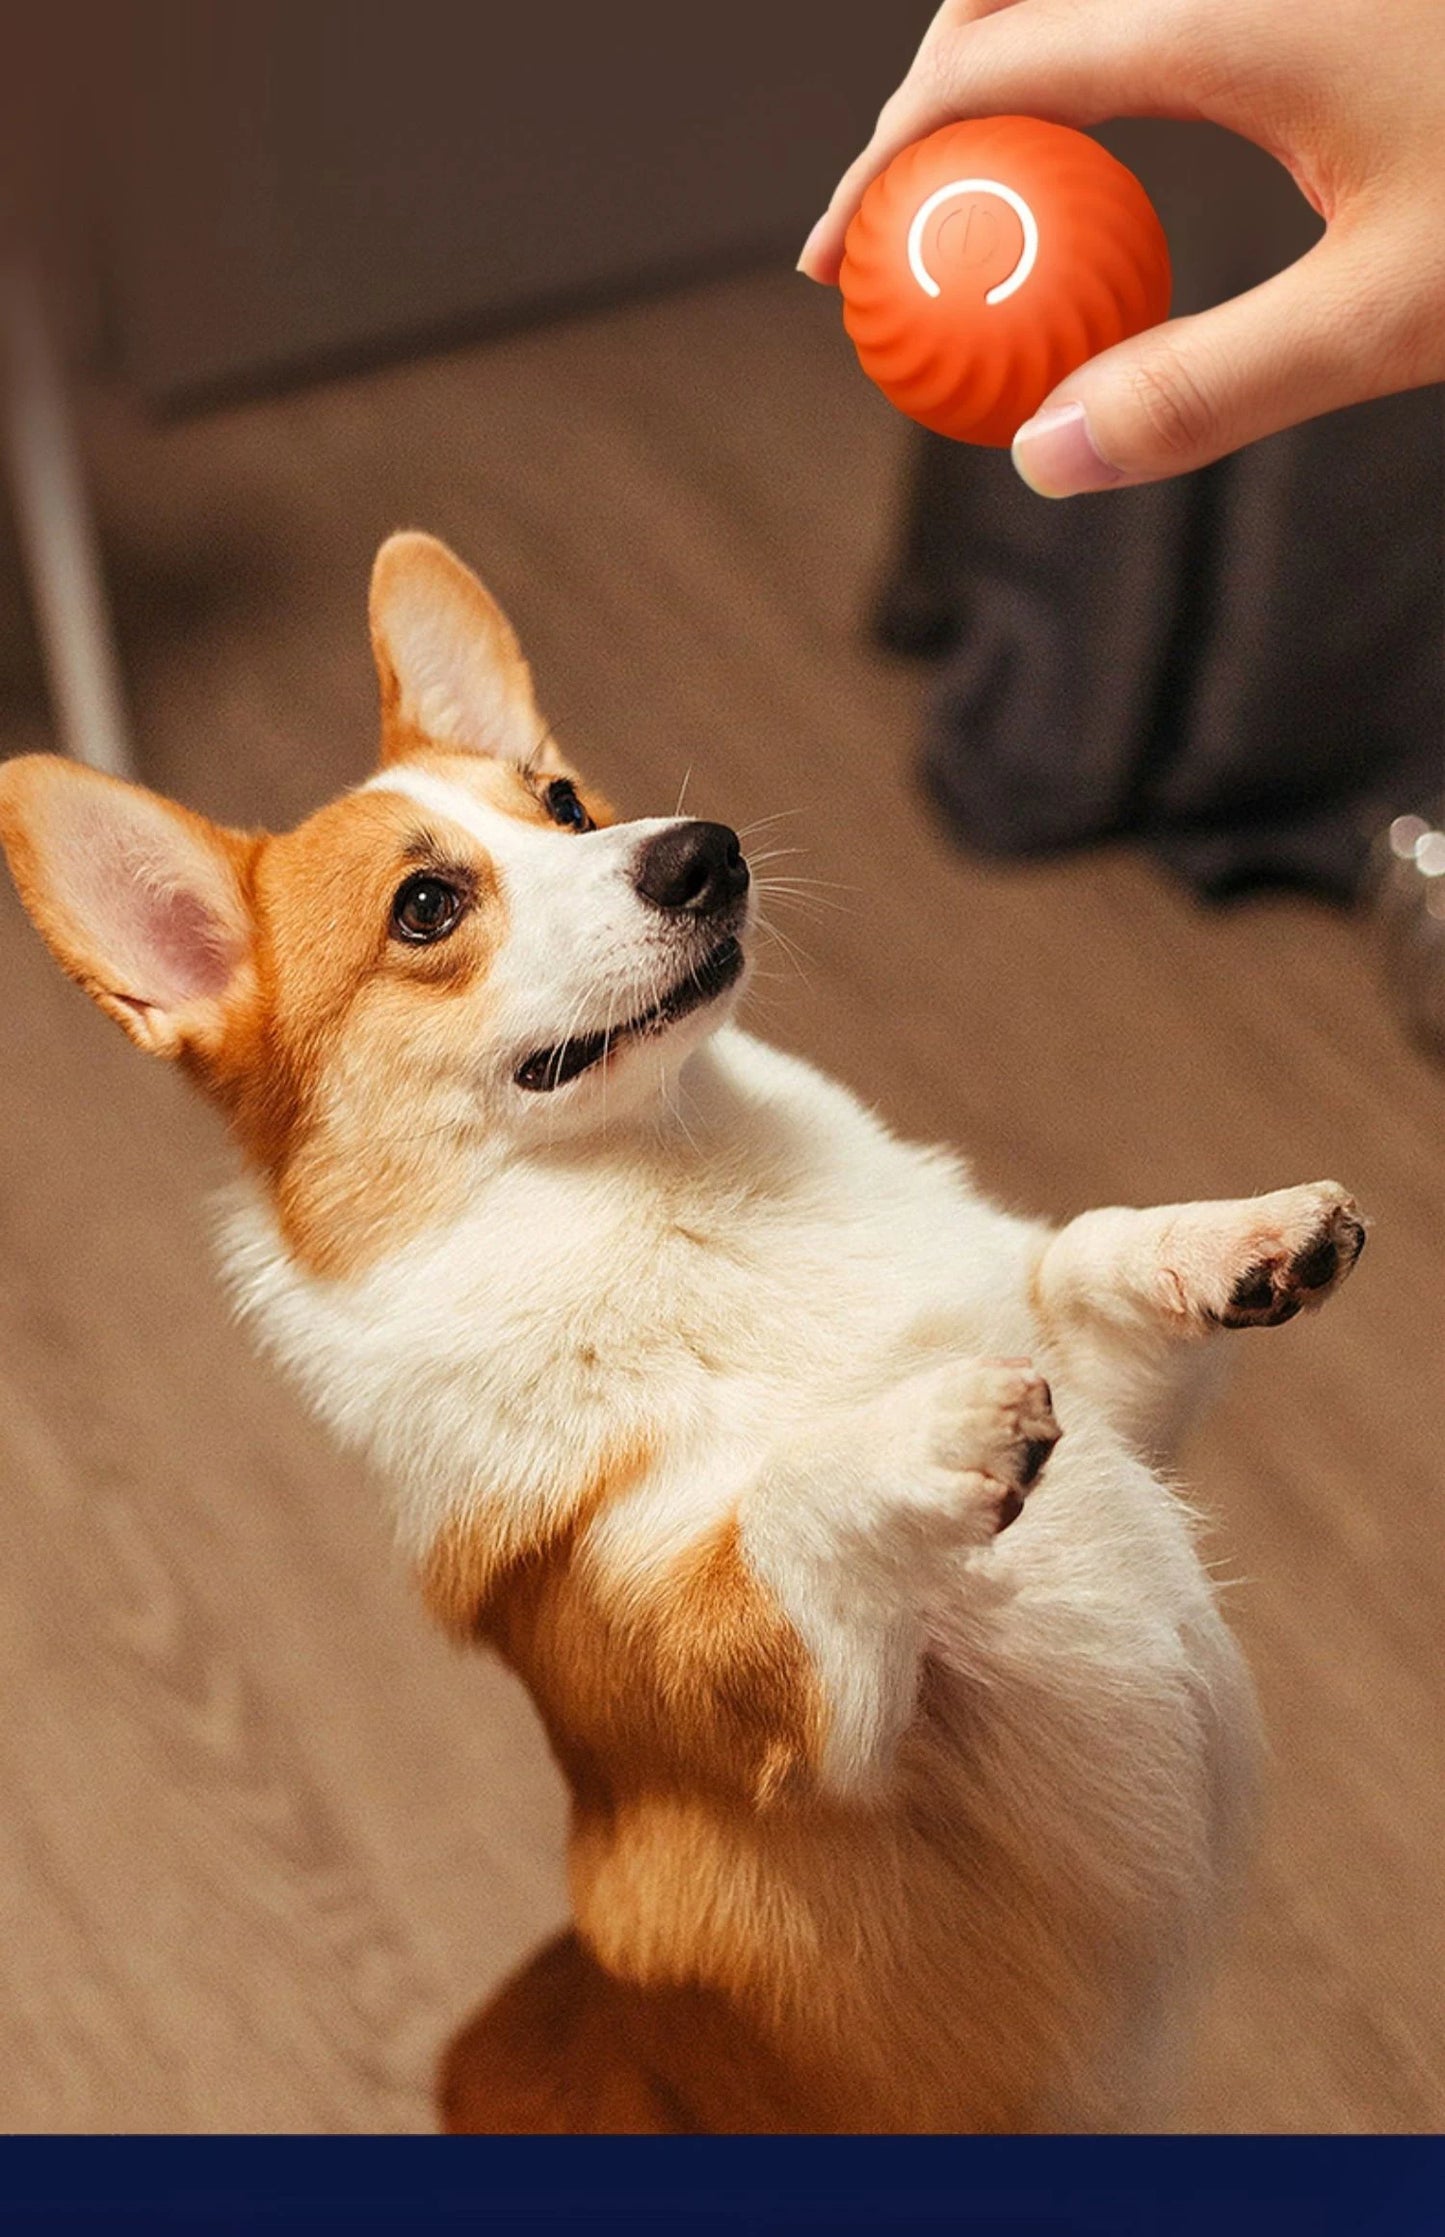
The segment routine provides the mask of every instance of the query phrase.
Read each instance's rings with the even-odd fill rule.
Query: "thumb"
[[[1401,290],[1383,286],[1379,258],[1329,233],[1294,265],[1248,292],[1196,316],[1165,323],[1105,352],[1069,375],[1014,437],[1012,456],[1021,478],[1040,495],[1059,497],[1162,479],[1203,466],[1253,441],[1326,412],[1411,382],[1390,346],[1391,306],[1399,303]]]

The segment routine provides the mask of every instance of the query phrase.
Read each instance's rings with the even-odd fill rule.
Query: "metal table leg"
[[[0,432],[60,742],[71,754],[97,768],[125,776],[131,769],[129,733],[103,582],[98,544],[61,364],[34,275],[21,264],[0,271]]]

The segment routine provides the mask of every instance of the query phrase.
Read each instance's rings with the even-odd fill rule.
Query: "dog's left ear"
[[[383,765],[431,745],[525,761],[544,733],[533,694],[530,672],[508,621],[482,584],[444,544],[429,535],[407,530],[393,535],[380,548],[372,573],[369,605],[371,634],[381,693]]]

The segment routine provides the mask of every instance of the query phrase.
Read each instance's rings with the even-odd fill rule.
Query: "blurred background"
[[[1445,1685],[1441,1673],[1445,1078],[1429,1049],[1445,852],[1431,849],[1443,743],[1440,399],[1431,393],[1346,413],[1177,485],[1046,507],[1016,484],[1006,458],[917,438],[858,374],[832,297],[792,276],[797,246],[910,56],[931,10],[902,0],[742,0],[708,17],[650,0],[532,10],[331,0],[124,0],[8,25],[0,275],[0,752],[71,746],[226,820],[285,825],[368,771],[376,728],[363,602],[371,553],[394,526],[429,527],[475,564],[514,618],[561,738],[628,813],[692,809],[767,832],[816,895],[779,918],[749,1022],[839,1074],[909,1131],[959,1142],[1003,1202],[1060,1219],[1091,1204],[1244,1193],[1328,1174],[1353,1188],[1377,1223],[1360,1275],[1322,1320],[1234,1342],[1227,1392],[1180,1458],[1261,1689],[1273,1751],[1266,1837],[1180,2112],[1188,2127],[1407,2131],[1445,2123]],[[210,1272],[207,1197],[229,1168],[211,1118],[59,978],[6,889],[0,909],[6,1011],[0,1089],[0,1896],[0,2126],[12,2129],[408,2129],[428,2126],[431,2061],[448,2031],[563,1913],[561,1792],[525,1697],[495,1668],[432,1637],[388,1543],[379,1501],[230,1329]],[[1204,128],[1137,124],[1102,134],[1142,174],[1166,221],[1184,310],[1257,279],[1307,246],[1315,221],[1268,160]]]

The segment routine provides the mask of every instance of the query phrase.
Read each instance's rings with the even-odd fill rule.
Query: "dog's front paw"
[[[1353,1200],[1337,1183],[1326,1182],[1280,1191],[1253,1201],[1254,1218],[1238,1237],[1226,1295],[1207,1315],[1228,1328],[1274,1327],[1325,1301],[1347,1278],[1365,1245],[1366,1229]]]
[[[978,1359],[944,1367],[912,1386],[917,1409],[913,1438],[917,1493],[946,1536],[963,1545],[986,1544],[1018,1518],[1028,1492],[1037,1482],[1060,1436],[1048,1383],[1027,1359]]]

